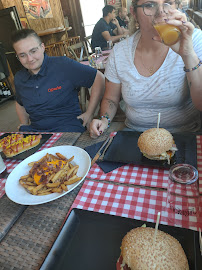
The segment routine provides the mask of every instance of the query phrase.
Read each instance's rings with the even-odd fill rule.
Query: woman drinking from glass
[[[95,119],[91,122],[90,133],[92,137],[99,136],[106,130],[115,115],[121,96],[125,103],[126,127],[132,130],[142,131],[156,126],[158,113],[161,113],[161,121],[160,126],[167,129],[171,132],[176,132],[189,131],[194,132],[199,130],[201,125],[200,114],[202,110],[202,35],[201,29],[195,29],[192,23],[187,21],[186,15],[178,10],[175,1],[161,0],[150,1],[146,0],[132,0],[131,12],[133,20],[133,33],[130,37],[115,45],[109,57],[105,72],[106,80],[106,88],[104,97],[102,101],[100,115],[100,120]],[[157,33],[159,23],[161,30],[169,31],[167,28],[174,27],[176,32],[169,32],[166,38]],[[138,28],[137,32],[134,28]]]

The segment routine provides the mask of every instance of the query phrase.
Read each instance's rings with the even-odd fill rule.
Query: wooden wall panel
[[[30,27],[38,33],[45,33],[49,29],[51,30],[65,27],[64,23],[64,19],[63,12],[61,6],[61,2],[58,0],[49,0],[53,16],[54,17],[50,18],[28,19],[29,25]],[[46,45],[48,45],[53,43],[59,41],[67,39],[68,35],[66,31],[63,31],[63,32],[41,36],[41,38]],[[20,17],[26,17],[26,14],[21,0],[11,0],[13,1],[7,0],[1,0],[2,3],[4,8],[10,7],[12,6],[16,6]]]
[[[62,8],[64,8],[63,11],[66,17],[67,15],[69,22],[69,24],[72,28],[72,30],[68,32],[69,37],[77,36],[81,36],[82,41],[85,35],[84,29],[82,26],[82,16],[80,4],[79,0],[60,0],[61,2]]]
[[[64,16],[67,16],[68,17],[69,25],[70,26],[72,27],[72,30],[68,32],[68,36],[71,37],[77,36],[78,35],[76,34],[81,35],[77,33],[79,32],[75,29],[76,24],[75,20],[75,16],[74,16],[72,4],[71,4],[72,0],[60,0],[61,2],[62,9]],[[71,5],[71,8],[70,6]]]

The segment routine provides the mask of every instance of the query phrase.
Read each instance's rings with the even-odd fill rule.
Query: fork
[[[108,142],[104,149],[102,154],[99,158],[98,160],[101,161],[103,160],[105,153],[110,145],[114,137],[111,137]]]

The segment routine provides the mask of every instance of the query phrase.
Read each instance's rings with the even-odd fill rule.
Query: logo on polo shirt
[[[48,92],[52,92],[58,90],[59,90],[63,87],[60,86],[58,86],[54,88],[50,88],[49,87]]]

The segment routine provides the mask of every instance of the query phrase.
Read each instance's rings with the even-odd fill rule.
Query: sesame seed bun
[[[163,153],[165,153],[171,149],[174,143],[173,137],[171,133],[165,129],[161,128],[153,128],[145,131],[141,134],[138,140],[138,148],[139,146],[141,152],[148,158],[153,159],[160,159],[157,157]],[[168,159],[166,157],[166,155],[164,159]]]
[[[156,240],[153,245],[153,241],[155,229],[146,227],[139,227],[132,230],[126,234],[122,241],[121,251],[121,255],[123,259],[120,269],[128,269],[127,266],[132,270],[170,270],[188,270],[189,268],[188,261],[186,257],[185,253],[180,243],[175,238],[170,235],[159,230],[157,231]],[[127,267],[123,268],[126,263]]]

